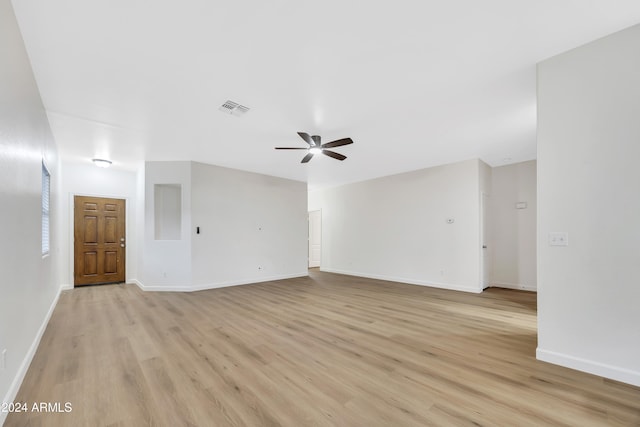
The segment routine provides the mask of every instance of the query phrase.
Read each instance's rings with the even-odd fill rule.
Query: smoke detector
[[[225,101],[219,108],[219,110],[228,114],[236,116],[241,116],[248,112],[250,109],[247,107],[230,100]]]

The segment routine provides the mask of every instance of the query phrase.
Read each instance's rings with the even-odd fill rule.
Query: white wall
[[[538,313],[539,335],[537,355],[539,359],[590,372],[640,386],[640,200],[640,119],[640,24],[628,29],[552,58],[538,65]],[[547,241],[549,232],[568,232],[568,246],[550,246]]]
[[[482,172],[479,159],[462,162],[332,188],[310,191],[308,210],[322,209],[322,251],[321,270],[346,274],[475,292],[481,292],[479,255],[480,251],[479,204]],[[448,225],[447,218],[454,218],[454,223]]]
[[[144,244],[138,283],[143,289],[188,291],[302,276],[307,275],[307,200],[305,183],[194,162],[147,162],[145,166],[145,203]],[[182,227],[180,240],[155,240],[154,184],[180,184],[182,191]],[[196,227],[200,227],[201,233],[196,235]]]
[[[537,237],[536,230],[537,209],[536,190],[537,186],[536,171],[536,160],[492,168],[492,192],[491,201],[493,273],[491,282],[492,286],[535,291],[537,287],[536,241]],[[515,204],[520,202],[526,203],[526,209],[517,209]]]
[[[478,159],[479,165],[479,189],[480,195],[484,193],[491,196],[493,189],[492,190],[493,183],[492,179],[493,169],[489,165],[482,161]]]
[[[0,244],[0,355],[6,349],[6,369],[0,369],[0,396],[2,402],[11,402],[14,398],[59,294],[56,267],[60,253],[56,225],[60,213],[59,184],[59,168],[56,147],[11,5],[10,0],[0,0],[0,106],[0,226],[2,230]],[[43,259],[41,249],[41,187],[41,163],[43,158],[51,174],[51,254]],[[7,414],[0,412],[0,425],[4,420]]]
[[[307,275],[307,188],[305,183],[253,173],[199,163],[192,163],[192,254],[193,284],[195,288],[209,288],[233,284],[239,284],[302,276]],[[195,234],[196,227],[200,227],[200,234]]]
[[[126,278],[128,282],[137,278],[137,247],[139,239],[136,217],[138,210],[137,206],[136,173],[109,168],[105,169],[96,167],[88,159],[86,163],[61,162],[61,199],[60,203],[61,213],[60,233],[61,261],[59,283],[66,287],[73,287],[74,279],[74,249],[73,223],[74,208],[74,195],[94,196],[118,198],[126,200]]]

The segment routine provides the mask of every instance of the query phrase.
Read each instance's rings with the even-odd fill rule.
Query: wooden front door
[[[74,286],[95,284],[116,283],[125,282],[125,200],[107,198],[75,196],[74,211]]]

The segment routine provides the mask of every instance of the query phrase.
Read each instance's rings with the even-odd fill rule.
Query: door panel
[[[84,264],[82,267],[83,275],[97,275],[97,252],[84,252]]]
[[[118,217],[108,216],[105,219],[105,228],[104,239],[105,243],[117,243],[118,239],[117,234],[117,225]]]
[[[110,252],[105,252],[105,267],[104,265],[105,274],[116,274],[117,272],[117,253],[113,251],[108,251]]]
[[[125,201],[120,199],[74,196],[74,285],[78,286],[91,284],[114,283],[125,282]]]
[[[98,236],[97,232],[98,228],[98,221],[97,217],[89,216],[85,215],[83,219],[84,235],[84,244],[98,243]]]

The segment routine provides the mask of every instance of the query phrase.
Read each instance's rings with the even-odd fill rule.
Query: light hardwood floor
[[[350,277],[312,271],[310,277],[191,293],[145,293],[133,285],[114,285],[74,289],[63,293],[17,397],[17,401],[72,403],[72,412],[9,414],[5,426],[354,426],[444,426],[448,425],[517,426],[589,426],[640,425],[640,389],[535,360],[536,336],[536,294],[512,290],[490,289],[479,295]]]

